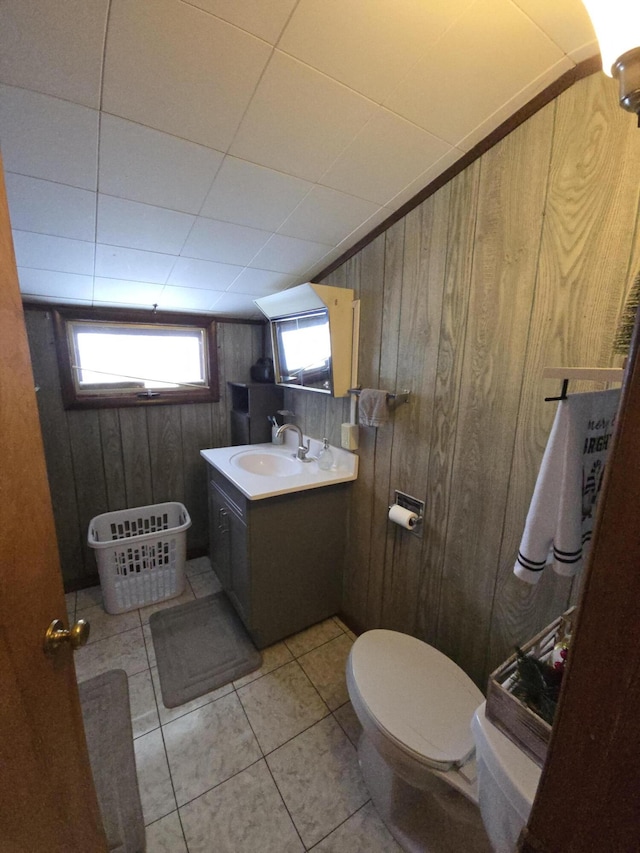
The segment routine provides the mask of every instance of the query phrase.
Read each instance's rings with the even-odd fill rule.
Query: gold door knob
[[[88,640],[90,632],[90,625],[86,620],[80,619],[69,629],[65,629],[62,620],[56,619],[49,626],[46,632],[44,642],[44,650],[46,654],[52,655],[63,645],[68,644],[75,650],[86,644]]]

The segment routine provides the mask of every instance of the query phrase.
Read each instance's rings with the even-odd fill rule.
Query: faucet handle
[[[310,449],[310,438],[305,446],[302,439],[300,443],[298,449],[297,458],[302,461],[311,461],[306,458],[308,453]]]

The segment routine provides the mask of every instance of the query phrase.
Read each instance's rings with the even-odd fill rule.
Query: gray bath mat
[[[155,650],[163,702],[167,708],[176,707],[226,684],[258,668],[261,664],[261,656],[252,643],[235,611],[223,591],[215,594],[152,614],[149,621]]]
[[[120,853],[142,853],[145,849],[145,830],[137,779],[130,712],[127,674],[122,670],[111,670],[79,684],[79,692],[91,768],[108,844],[108,850]]]

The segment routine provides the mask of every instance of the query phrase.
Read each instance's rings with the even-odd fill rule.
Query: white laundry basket
[[[191,525],[191,519],[184,505],[176,501],[101,514],[92,519],[89,525],[88,544],[96,553],[105,610],[112,614],[121,613],[180,595],[185,585],[186,531]]]

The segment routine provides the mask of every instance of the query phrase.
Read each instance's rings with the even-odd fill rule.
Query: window
[[[159,404],[218,400],[215,322],[208,318],[199,318],[131,312],[98,311],[84,312],[75,309],[55,312],[56,338],[65,408],[80,408]]]

